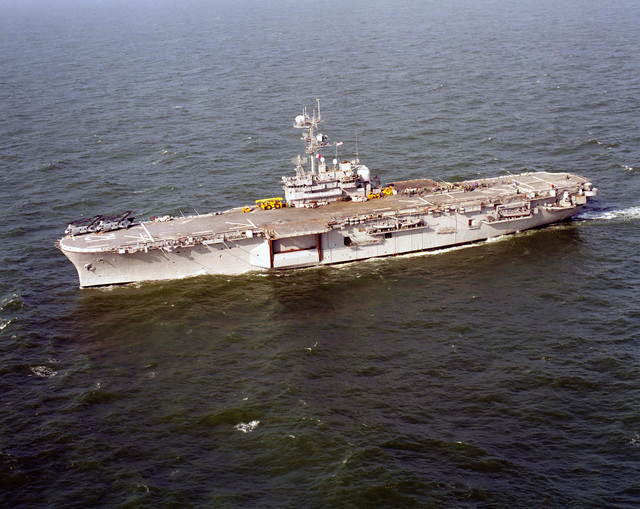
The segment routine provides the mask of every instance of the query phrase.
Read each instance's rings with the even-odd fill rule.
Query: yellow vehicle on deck
[[[371,192],[367,197],[369,200],[379,198],[386,196],[389,196],[393,194],[393,188],[390,186],[388,186],[383,188],[378,192]]]
[[[269,210],[274,208],[279,209],[284,206],[282,197],[274,197],[276,198],[271,198],[256,200],[255,203],[263,210]]]

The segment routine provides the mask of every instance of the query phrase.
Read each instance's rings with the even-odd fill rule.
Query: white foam
[[[51,378],[57,375],[57,372],[50,368],[45,366],[38,366],[34,367],[31,367],[31,371],[36,375],[43,378]]]
[[[593,210],[583,210],[576,217],[576,219],[588,219],[592,220],[596,219],[601,220],[624,219],[624,220],[640,218],[640,206],[637,206],[624,209],[603,211]]]
[[[240,423],[234,426],[234,430],[235,429],[244,433],[246,433],[250,432],[254,430],[258,427],[260,421],[256,420],[255,420],[248,423]]]

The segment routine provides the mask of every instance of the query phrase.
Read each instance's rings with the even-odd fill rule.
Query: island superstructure
[[[283,177],[284,198],[257,200],[258,206],[246,206],[222,212],[175,218],[167,216],[135,224],[130,212],[107,218],[98,216],[69,223],[66,236],[55,243],[77,268],[81,288],[154,280],[167,280],[207,274],[236,275],[251,271],[268,271],[336,264],[430,250],[485,240],[565,220],[577,214],[597,191],[588,179],[571,173],[559,172],[532,172],[452,183],[421,179],[382,185],[358,159],[328,162],[320,156],[320,149],[332,146],[325,135],[316,132],[321,119],[319,106],[310,116],[306,110],[295,118],[294,127],[302,130],[307,155],[294,157],[295,175]]]

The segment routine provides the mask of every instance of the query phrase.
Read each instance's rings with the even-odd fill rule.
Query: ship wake
[[[628,208],[622,209],[609,208],[582,210],[575,218],[579,220],[627,220],[640,219],[640,205]]]

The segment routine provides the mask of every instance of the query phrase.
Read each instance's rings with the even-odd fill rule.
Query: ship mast
[[[320,133],[316,134],[315,130],[318,124],[322,121],[320,111],[320,100],[317,99],[317,115],[315,108],[311,117],[307,113],[306,106],[303,110],[303,114],[296,117],[294,124],[294,128],[306,129],[301,138],[306,144],[305,152],[311,157],[311,175],[316,175],[316,160],[319,150],[329,145],[327,136]]]

